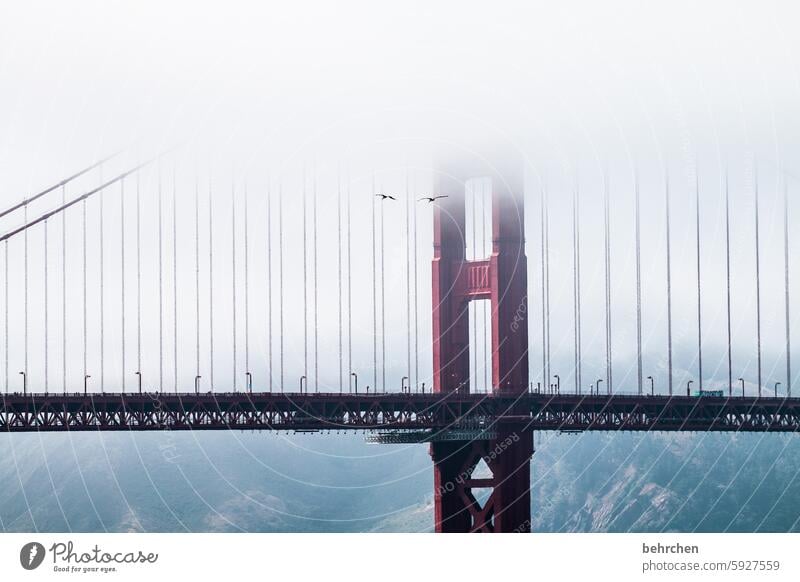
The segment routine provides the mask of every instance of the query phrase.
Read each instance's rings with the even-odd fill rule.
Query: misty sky
[[[407,3],[389,9],[368,3],[295,3],[278,6],[198,3],[32,2],[0,6],[0,207],[4,208],[106,155],[123,148],[121,156],[66,188],[67,199],[172,146],[180,147],[141,175],[143,376],[146,387],[156,387],[159,376],[158,261],[158,191],[162,190],[163,366],[164,389],[173,389],[173,272],[177,272],[178,388],[191,391],[195,374],[195,190],[199,191],[201,376],[209,385],[209,310],[214,305],[215,388],[245,385],[244,206],[247,197],[250,367],[258,390],[265,387],[268,365],[268,288],[273,289],[272,330],[273,378],[279,375],[277,193],[283,191],[285,383],[293,391],[303,371],[302,200],[317,191],[319,389],[339,389],[338,276],[342,271],[346,306],[347,270],[338,266],[337,193],[352,201],[352,362],[362,385],[372,384],[372,189],[399,194],[400,201],[385,203],[386,386],[397,390],[407,368],[408,299],[406,269],[406,191],[417,220],[419,382],[430,384],[430,309],[431,207],[415,200],[433,191],[437,156],[468,149],[491,154],[501,151],[521,152],[525,161],[532,382],[541,381],[540,194],[545,187],[550,197],[552,370],[572,387],[572,190],[577,181],[581,195],[584,387],[604,375],[604,297],[601,214],[603,174],[608,173],[611,195],[614,354],[616,389],[635,391],[634,168],[638,171],[642,203],[642,272],[645,372],[665,389],[666,341],[664,174],[667,167],[671,183],[676,388],[696,376],[695,176],[700,184],[705,378],[717,386],[726,379],[724,173],[728,168],[732,222],[734,376],[755,383],[755,320],[754,163],[757,159],[760,202],[764,383],[784,382],[783,181],[789,187],[791,252],[798,256],[800,120],[795,6],[780,2],[733,8],[725,3],[675,3],[648,9],[638,3],[548,4]],[[136,386],[136,179],[111,187],[104,196],[104,380],[107,390]],[[67,213],[67,389],[83,389],[81,208]],[[44,233],[41,225],[29,233],[29,382],[39,390],[44,383]],[[48,382],[51,390],[62,389],[61,221],[48,223]],[[100,381],[100,199],[87,203],[88,369],[96,390]],[[18,391],[23,368],[24,242],[19,235],[9,243],[9,389]],[[236,206],[237,368],[233,369],[232,200]],[[121,355],[122,243],[125,243],[126,363]],[[209,216],[213,217],[214,301],[209,296]],[[61,201],[60,190],[27,210],[34,217]],[[177,265],[172,264],[173,174],[176,189]],[[272,280],[267,286],[267,227],[272,231]],[[2,220],[2,233],[24,220],[18,213]],[[312,206],[308,207],[309,245],[313,245]],[[271,196],[273,220],[267,225],[267,195]],[[120,229],[123,207],[127,218],[124,236]]]

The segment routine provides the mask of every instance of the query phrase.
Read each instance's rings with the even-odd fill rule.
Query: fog
[[[672,3],[659,8],[633,3],[411,3],[385,8],[367,3],[216,4],[208,3],[30,2],[0,7],[0,207],[5,208],[110,153],[123,150],[117,158],[65,188],[68,200],[148,158],[171,151],[139,176],[105,190],[103,198],[103,362],[100,368],[100,196],[87,201],[87,367],[93,389],[136,388],[136,188],[141,195],[142,371],[145,388],[173,389],[176,325],[178,389],[191,391],[196,370],[195,192],[199,191],[200,369],[203,389],[210,388],[210,308],[214,308],[214,389],[244,388],[246,371],[252,371],[255,389],[266,389],[272,336],[273,385],[279,385],[278,191],[283,192],[284,383],[294,391],[304,370],[302,193],[308,198],[309,270],[317,238],[319,390],[339,390],[338,276],[340,272],[337,221],[338,190],[352,207],[352,366],[362,385],[373,385],[372,207],[375,191],[394,193],[400,200],[384,202],[386,387],[397,390],[407,370],[408,333],[418,345],[419,372],[412,383],[430,385],[430,278],[432,206],[416,200],[432,191],[440,156],[466,151],[521,154],[525,167],[532,382],[542,382],[540,194],[546,189],[550,200],[551,370],[572,387],[573,330],[571,204],[574,185],[580,190],[584,387],[605,374],[602,202],[604,173],[610,181],[613,354],[617,390],[636,390],[634,175],[638,174],[641,194],[644,369],[664,392],[666,349],[665,171],[671,178],[675,389],[696,376],[695,182],[700,183],[702,303],[705,379],[716,386],[727,382],[724,176],[727,171],[731,199],[734,373],[755,390],[756,322],[754,176],[760,193],[763,363],[765,387],[785,381],[783,183],[790,193],[790,252],[797,257],[799,128],[796,20],[798,10],[789,2],[732,7],[725,3]],[[67,390],[83,389],[81,205],[66,214],[66,339],[63,335],[61,221],[48,221],[48,262],[44,262],[44,226],[33,227],[28,234],[28,361],[24,349],[24,236],[18,235],[8,242],[9,325],[8,389],[19,391],[24,368],[33,389],[61,390],[65,338]],[[409,323],[405,223],[407,206],[417,212],[417,329]],[[158,191],[162,192],[163,317],[159,334]],[[314,364],[313,272],[308,273],[310,370]],[[29,218],[59,205],[60,190],[28,207]],[[48,371],[45,376],[44,264],[48,273]],[[122,290],[125,289],[126,362],[122,363]],[[176,195],[177,265],[173,260],[173,183]],[[2,233],[25,221],[18,212],[2,220]],[[213,225],[214,273],[209,275],[209,218]],[[272,240],[272,277],[267,277],[267,232]],[[248,268],[248,331],[245,327],[245,263]],[[233,365],[233,305],[236,309],[236,369]],[[311,215],[314,187],[318,198],[316,230]],[[248,255],[244,248],[245,198],[247,203]],[[350,370],[345,332],[343,376]],[[247,333],[251,364],[244,363]],[[272,323],[266,307],[272,289]],[[273,215],[267,224],[267,196]]]

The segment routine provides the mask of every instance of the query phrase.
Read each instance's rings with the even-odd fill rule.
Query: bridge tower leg
[[[438,174],[436,194],[448,196],[439,200],[434,212],[433,307],[433,356],[434,392],[470,392],[468,303],[473,300],[488,299],[491,303],[492,395],[512,398],[528,390],[527,268],[524,245],[523,170],[521,162],[510,159],[499,161],[465,157],[454,163],[441,164]],[[533,433],[526,424],[515,422],[513,417],[524,414],[512,406],[504,413],[511,420],[502,420],[491,427],[489,440],[432,442],[430,451],[434,464],[435,528],[437,532],[530,532],[530,462],[533,452]],[[465,184],[470,178],[487,178],[491,180],[491,221],[492,247],[490,257],[467,261],[465,238]],[[473,472],[482,459],[492,476],[473,479]],[[482,489],[488,493],[488,497],[477,492]]]

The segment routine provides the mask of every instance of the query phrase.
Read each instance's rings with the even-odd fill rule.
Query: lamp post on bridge
[[[84,377],[84,395],[86,396],[88,393],[88,379],[91,378],[91,375],[86,374]]]
[[[650,382],[651,386],[651,396],[654,396],[654,380],[652,376],[648,376],[647,378]]]
[[[781,382],[776,382],[775,385],[774,392],[776,399],[778,395],[778,386],[781,385]]]
[[[745,395],[745,382],[743,378],[739,378],[740,383],[741,381],[742,387],[742,397],[746,396]]]
[[[307,384],[307,377],[304,375],[303,374],[300,378],[300,392],[302,395],[304,386],[304,380]]]
[[[600,385],[603,381],[603,379],[598,379],[596,383],[596,392],[599,397],[600,391]]]
[[[23,395],[27,395],[27,376],[25,372],[20,370],[19,374],[22,375],[23,379]]]
[[[554,375],[554,376],[556,380],[556,386],[555,384],[556,390],[556,394],[560,394],[560,376],[557,374]]]
[[[358,377],[357,373],[351,371],[351,375],[354,379],[354,393],[357,394],[358,392]]]
[[[138,393],[141,394],[142,392],[142,375],[140,371],[136,371],[135,374],[137,376],[138,386]]]
[[[689,380],[687,383],[687,396],[690,396],[690,387],[693,382],[693,380]]]
[[[248,392],[252,394],[252,373],[248,371],[248,372],[245,373],[247,380],[247,382]]]
[[[405,376],[401,378],[401,393],[405,393],[405,381],[409,379],[407,376]],[[409,395],[410,393],[410,384],[409,386]]]
[[[201,378],[201,376],[200,375],[196,375],[194,380],[195,386],[195,394],[199,395],[199,382]]]

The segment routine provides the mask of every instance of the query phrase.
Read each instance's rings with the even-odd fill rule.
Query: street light
[[[742,387],[742,397],[746,396],[745,395],[745,382],[743,378],[739,378],[740,383],[741,381]]]
[[[409,379],[407,376],[405,376],[401,378],[401,393],[404,393],[405,391],[405,381]],[[409,395],[410,393],[410,385],[409,387]]]
[[[86,374],[84,377],[84,395],[87,395],[88,391],[88,379],[91,378],[91,375]]]
[[[596,383],[597,396],[598,395],[599,397],[600,391],[600,383],[603,382],[603,379],[598,379]]]
[[[247,380],[248,392],[252,394],[252,373],[248,371],[245,374],[247,378]]]
[[[654,396],[654,380],[652,376],[648,376],[647,378],[650,382],[651,384],[651,396]]]
[[[560,394],[560,378],[558,374],[553,375],[556,379],[556,393],[559,394]]]
[[[23,379],[23,394],[25,395],[27,392],[27,377],[25,372],[20,370],[19,374],[22,375]]]
[[[780,382],[776,382],[775,385],[775,397],[779,396],[778,395],[778,386],[782,383]]]
[[[693,380],[689,380],[687,383],[687,396],[690,396],[690,387],[693,382]]]
[[[303,393],[304,381],[307,383],[307,379],[305,375],[302,375],[300,378],[300,391],[301,395]]]
[[[351,372],[351,375],[354,379],[354,384],[355,392],[357,395],[358,391],[358,377],[357,373],[353,372]]]
[[[196,375],[195,378],[195,393],[198,394],[199,394],[199,381],[201,378],[201,376],[200,375]]]
[[[142,392],[142,375],[140,371],[136,371],[135,374],[138,378],[138,391],[140,395]]]

